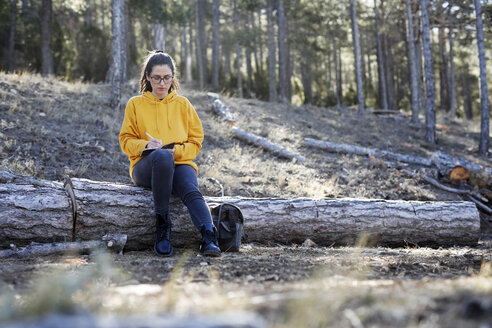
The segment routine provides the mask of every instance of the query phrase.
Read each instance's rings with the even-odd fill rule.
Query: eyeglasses
[[[173,75],[165,75],[165,76],[161,78],[160,76],[156,75],[152,76],[150,78],[154,83],[159,84],[162,82],[160,81],[169,82],[173,77]]]

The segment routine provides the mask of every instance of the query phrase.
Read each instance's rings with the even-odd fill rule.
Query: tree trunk
[[[419,123],[419,103],[418,94],[417,71],[416,67],[414,31],[412,15],[410,0],[406,0],[407,22],[408,22],[407,35],[408,55],[409,63],[409,67],[411,90],[411,110],[412,114],[411,123]]]
[[[204,72],[205,68],[204,68],[201,54],[203,50],[202,51],[203,44],[202,46],[202,41],[200,37],[199,29],[201,28],[200,24],[200,20],[199,16],[201,15],[200,8],[199,0],[196,0],[195,5],[195,36],[196,42],[195,46],[196,52],[196,58],[197,68],[199,83],[199,88],[204,90],[205,84],[205,77]]]
[[[54,74],[53,52],[51,46],[51,37],[52,7],[52,0],[43,0],[42,3],[41,31],[41,44],[42,66],[41,71],[42,75],[50,75]]]
[[[448,35],[449,47],[449,76],[448,75],[449,81],[448,85],[449,89],[448,93],[450,104],[450,115],[451,119],[456,119],[456,95],[455,74],[454,59],[453,36],[453,31],[452,22],[450,22]]]
[[[372,64],[371,59],[371,51],[370,46],[368,43],[368,34],[366,34],[365,42],[366,44],[366,51],[365,51],[367,59],[367,70],[368,84],[367,84],[372,90],[373,82]]]
[[[113,110],[116,111],[120,109],[122,74],[122,58],[121,54],[123,46],[123,40],[121,40],[122,33],[123,5],[124,0],[113,0],[112,5],[113,9],[112,18],[112,27],[111,50],[109,74],[109,80],[112,87],[110,105]]]
[[[193,21],[191,18],[189,21],[189,28],[188,26],[189,36],[188,40],[189,44],[189,53],[188,57],[189,61],[189,66],[190,72],[189,71],[190,78],[190,82],[193,74],[193,47],[195,40],[194,42],[193,33]]]
[[[379,91],[380,105],[382,109],[388,109],[386,85],[385,71],[383,53],[382,48],[382,44],[381,35],[379,31],[379,17],[377,5],[377,1],[374,0],[375,23],[377,46],[377,59],[378,67],[379,87]]]
[[[208,84],[208,79],[207,62],[208,64],[207,55],[207,46],[208,44],[206,35],[205,16],[207,1],[205,0],[198,0],[199,15],[198,16],[198,24],[199,28],[197,31],[198,36],[200,40],[200,58],[202,70],[203,75],[204,87]]]
[[[418,92],[419,108],[419,112],[423,111],[425,108],[424,90],[423,89],[424,78],[422,68],[423,65],[422,60],[422,46],[421,37],[418,37],[416,41],[415,42],[415,53],[417,73],[417,80],[418,86],[417,90]]]
[[[368,90],[366,70],[366,63],[364,54],[365,54],[367,50],[366,51],[364,36],[364,32],[363,30],[358,32],[359,35],[360,53],[361,72],[363,88],[363,95],[367,94]],[[355,48],[354,51],[355,53]]]
[[[305,46],[302,51],[301,68],[301,75],[303,88],[304,98],[304,104],[312,104],[313,99],[312,84],[312,63],[310,50]]]
[[[24,14],[26,13],[30,10],[30,6],[28,0],[22,0],[22,5],[21,10],[23,15]],[[12,0],[9,2],[13,2],[12,1],[16,3],[18,2],[16,0]]]
[[[269,89],[269,102],[277,102],[276,77],[276,55],[275,38],[275,34],[273,20],[273,16],[274,0],[267,0],[267,23],[268,45],[268,67]]]
[[[391,41],[387,33],[383,33],[382,36],[383,59],[385,62],[384,69],[385,67],[386,92],[387,94],[387,103],[390,109],[396,110],[397,108],[395,93],[394,68]],[[385,8],[384,6],[385,0],[381,0],[382,25],[385,27],[389,25],[386,23],[385,12]]]
[[[121,46],[121,79],[122,83],[126,83],[127,79],[127,43],[126,41],[127,37],[126,10],[126,6],[125,1],[122,2],[121,13],[121,18],[120,22],[121,26],[120,30],[121,36],[120,34]]]
[[[284,8],[284,0],[278,0],[277,7],[278,36],[278,53],[279,89],[278,98],[281,103],[288,103],[287,98],[287,45],[287,25],[285,13]]]
[[[183,45],[183,56],[184,74],[184,79],[185,83],[190,83],[192,79],[191,70],[191,58],[188,45],[187,38],[187,32],[186,25],[183,25],[182,29]]]
[[[247,77],[247,82],[248,80],[247,87],[247,93],[248,97],[251,97],[253,93],[253,77],[252,62],[251,57],[252,53],[251,48],[251,44],[248,44],[245,48],[246,67]]]
[[[352,245],[364,235],[368,236],[371,242],[378,245],[401,246],[409,245],[432,246],[476,245],[480,235],[480,215],[472,202],[429,202],[340,199],[298,199],[207,197],[206,202],[232,203],[240,207],[244,216],[244,228],[250,242],[265,241],[284,243],[300,243],[308,238],[320,245]],[[22,246],[34,241],[45,242],[69,240],[97,240],[107,233],[126,234],[128,238],[126,250],[152,247],[155,239],[155,223],[151,191],[142,187],[72,178],[76,213],[74,221],[70,202],[61,183],[30,180],[26,182],[14,177],[0,186],[0,192],[5,200],[0,203],[0,247],[8,247],[13,243]],[[190,220],[186,207],[178,199],[172,198],[170,205],[170,216],[173,221],[172,241],[175,246],[198,245],[200,235]]]
[[[137,50],[136,39],[135,24],[134,23],[135,19],[134,15],[127,10],[126,9],[127,35],[128,56],[127,63],[130,63],[130,66],[137,61],[139,57],[138,56]]]
[[[337,108],[341,109],[340,108],[343,102],[343,94],[342,75],[342,71],[341,50],[341,45],[340,39],[338,43],[338,48],[334,51],[338,51],[337,62],[338,69],[337,70]]]
[[[287,65],[286,88],[286,92],[287,102],[291,104],[292,96],[292,85],[291,81],[293,74],[294,68],[294,64],[292,60],[291,50],[291,46],[289,42],[287,42],[286,45],[286,59]],[[288,22],[287,23],[287,27],[286,32],[287,30],[286,38],[288,41],[289,37],[289,33]]]
[[[260,8],[258,8],[258,28],[260,32],[259,34],[258,32],[258,37],[259,57],[259,67],[262,72],[263,70],[263,33],[261,21],[262,13],[262,9]]]
[[[448,63],[446,47],[445,27],[442,24],[439,28],[439,53],[441,59],[439,67],[440,87],[440,109],[447,112],[449,110],[448,91],[448,83],[447,85],[448,77]]]
[[[258,39],[261,33],[261,30],[259,31],[256,30],[255,21],[255,11],[251,9],[250,16],[251,30],[253,33],[253,54],[255,61],[255,75],[257,80],[261,79],[260,78],[260,67],[261,65],[258,58],[258,50],[259,44]],[[255,89],[255,93],[257,94],[259,93],[256,87]]]
[[[336,37],[334,35],[332,40],[333,48],[333,61],[335,73],[335,87],[334,89],[337,102],[337,108],[340,109],[341,105],[341,98],[339,97],[338,86],[339,88],[338,81],[338,74],[339,76],[338,67],[338,58],[337,54],[338,54],[336,41]]]
[[[392,46],[391,48],[390,40],[387,34],[383,34],[383,45],[384,57],[386,61],[385,67],[386,71],[385,73],[386,83],[386,87],[388,100],[387,100],[389,108],[396,110],[397,106],[395,92],[394,66],[392,51]]]
[[[7,70],[12,73],[15,69],[15,41],[16,27],[17,5],[17,1],[15,0],[10,0],[11,12],[10,21],[9,38],[7,56]]]
[[[106,29],[105,22],[106,11],[105,10],[105,0],[100,0],[100,2],[101,26],[102,28],[100,29],[104,30]]]
[[[232,70],[231,56],[231,52],[229,49],[225,49],[223,52],[224,56],[224,76],[226,80],[230,79],[230,77]]]
[[[468,63],[465,63],[463,72],[462,77],[462,93],[464,110],[465,116],[467,120],[472,120],[473,118],[473,108],[472,91],[471,87],[472,85],[472,81],[471,76],[469,72],[469,67]]]
[[[489,144],[489,123],[490,111],[488,97],[488,91],[486,71],[486,62],[484,40],[482,17],[482,9],[480,0],[475,0],[476,21],[477,43],[479,56],[481,96],[481,127],[479,147],[479,154],[485,156],[487,155]]]
[[[364,91],[362,79],[361,64],[361,57],[359,40],[359,36],[357,20],[356,7],[356,0],[351,0],[351,9],[352,31],[354,50],[355,66],[356,76],[357,90],[359,113],[360,115],[364,115]]]
[[[91,0],[85,0],[86,6],[85,4],[84,17],[84,23],[89,26],[92,25],[92,21],[91,6]]]
[[[430,35],[429,20],[427,10],[427,0],[420,0],[422,16],[423,42],[425,65],[426,100],[425,117],[426,118],[425,123],[426,127],[425,134],[425,139],[432,144],[436,144],[436,123],[435,100],[434,74],[432,64],[432,57],[430,39]]]
[[[250,21],[253,38],[253,52],[255,64],[255,76],[259,79],[260,65],[258,57],[258,45],[259,47],[258,40],[259,34],[261,34],[261,31],[257,32],[255,25],[255,14],[254,10],[251,10],[250,15]]]
[[[332,48],[332,51],[330,51],[329,47],[329,43],[327,43],[328,50],[327,48],[327,50],[325,64],[326,62],[326,75],[327,87],[329,92],[333,90],[333,86],[332,84],[333,80],[333,76],[332,63],[333,57],[329,54],[334,52]],[[326,39],[328,40],[329,38],[327,35]]]
[[[158,50],[166,51],[166,29],[163,24],[161,24],[157,19],[154,24],[154,32],[153,45],[153,49]]]
[[[219,59],[220,29],[220,10],[219,8],[220,4],[220,0],[213,0],[213,38],[212,45],[213,43],[212,54],[212,89],[217,92],[219,88]]]
[[[237,38],[235,38],[235,47],[236,59],[237,81],[237,88],[238,96],[239,98],[243,98],[242,76],[241,67],[242,66],[241,59],[241,52],[239,42]],[[237,5],[237,0],[234,0],[233,3],[234,10],[233,11],[234,29],[235,33],[239,33],[239,19]]]

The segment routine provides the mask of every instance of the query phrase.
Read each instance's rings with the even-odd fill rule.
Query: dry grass
[[[340,249],[280,247],[271,249],[246,244],[243,253],[215,261],[206,261],[187,253],[170,260],[144,259],[140,262],[135,260],[149,255],[125,256],[124,260],[105,256],[90,258],[87,262],[65,263],[65,258],[41,259],[33,265],[37,273],[22,280],[25,285],[4,284],[0,286],[0,319],[4,320],[55,313],[93,313],[150,314],[173,313],[183,315],[199,312],[212,313],[233,308],[260,312],[273,327],[439,326],[471,326],[463,317],[464,299],[470,297],[492,302],[492,270],[490,254],[482,251],[482,260],[478,261],[478,250],[462,249],[435,250],[416,248],[393,250],[368,248],[368,236],[362,236],[357,247]],[[434,152],[422,140],[421,129],[391,120],[385,120],[370,116],[363,122],[352,112],[306,106],[300,107],[267,103],[252,99],[236,99],[224,97],[224,102],[231,107],[240,127],[304,155],[308,160],[304,164],[276,158],[260,149],[233,139],[228,132],[230,127],[212,115],[205,92],[185,87],[182,92],[195,106],[203,124],[206,137],[198,159],[200,184],[204,195],[217,196],[219,188],[209,177],[219,180],[228,196],[269,197],[361,197],[366,198],[455,200],[457,196],[436,190],[393,170],[375,169],[365,157],[326,154],[305,148],[302,139],[308,136],[341,143],[349,143],[424,156]],[[118,137],[123,111],[115,113],[108,108],[109,86],[67,82],[28,73],[8,74],[0,73],[0,101],[9,108],[0,112],[0,169],[52,179],[68,175],[109,181],[128,182],[127,159],[120,151]],[[477,122],[458,121],[448,123],[452,132],[440,132],[441,148],[473,160],[475,155],[469,148],[476,142]],[[133,80],[124,90],[123,103],[138,92]],[[0,271],[3,278],[10,279],[11,274]],[[470,323],[479,325],[480,318]]]

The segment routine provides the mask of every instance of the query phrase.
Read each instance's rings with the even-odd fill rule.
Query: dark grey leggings
[[[154,198],[155,213],[165,217],[169,212],[169,201],[172,193],[178,196],[183,202],[188,209],[192,220],[195,226],[200,230],[204,225],[208,231],[213,229],[212,221],[210,213],[202,195],[198,188],[198,184],[196,172],[190,165],[175,165],[173,155],[170,151],[163,149],[159,149],[154,151],[139,161],[135,166],[133,172],[133,179],[137,185],[152,189]]]

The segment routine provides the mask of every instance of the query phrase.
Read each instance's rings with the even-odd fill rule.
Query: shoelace
[[[207,244],[214,243],[212,244],[217,245],[215,238],[214,233],[210,231],[205,231],[204,238],[203,236],[203,241]]]

